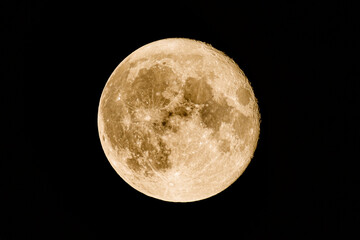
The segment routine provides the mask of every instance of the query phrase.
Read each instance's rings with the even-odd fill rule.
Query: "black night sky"
[[[156,4],[151,1],[138,1],[129,4],[119,0],[115,5],[101,1],[57,1],[0,1],[1,51],[1,125],[3,129],[0,160],[1,199],[0,217],[5,224],[0,225],[0,239],[121,239],[146,237],[155,238],[177,238],[213,237],[247,239],[291,239],[302,237],[354,236],[359,225],[358,168],[360,141],[359,92],[360,88],[358,60],[359,40],[355,32],[360,30],[358,12],[353,4],[347,1],[327,1],[323,3],[299,1],[276,2],[272,1],[233,1],[233,5],[221,1],[198,3],[179,1],[168,1],[164,4]],[[107,161],[100,144],[97,128],[97,109],[102,89],[113,70],[126,56],[144,44],[167,37],[184,37],[200,40],[211,44],[234,59],[250,80],[258,101],[262,118],[260,138],[253,160],[242,176],[224,192],[206,200],[184,204],[169,203],[147,197],[128,186],[116,173]]]

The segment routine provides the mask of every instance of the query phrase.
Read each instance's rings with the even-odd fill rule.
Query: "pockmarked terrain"
[[[224,190],[240,176],[248,165],[256,148],[260,129],[260,116],[256,98],[248,80],[234,61],[208,44],[190,39],[174,38],[156,41],[140,48],[124,59],[111,75],[102,93],[98,114],[98,126],[101,143],[108,160],[119,175],[132,187],[149,196],[166,201],[179,202],[196,201],[210,197]]]

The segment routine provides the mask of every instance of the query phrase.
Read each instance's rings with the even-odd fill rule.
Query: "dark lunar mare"
[[[115,84],[131,90],[123,94],[121,101],[116,101],[119,93],[116,91],[111,91],[107,92],[107,97],[103,104],[104,129],[113,148],[128,149],[131,153],[131,157],[126,160],[128,167],[136,172],[142,172],[146,175],[153,175],[153,170],[160,171],[165,171],[171,167],[169,156],[171,151],[159,136],[159,128],[154,127],[157,123],[150,124],[140,119],[136,119],[135,111],[140,108],[159,109],[167,105],[170,102],[160,94],[169,86],[169,81],[172,81],[175,75],[169,67],[159,65],[155,65],[148,69],[141,69],[133,82],[129,83],[127,79],[128,72],[113,79]],[[129,112],[131,118],[131,122],[128,128],[122,124],[125,112]]]
[[[107,110],[103,113],[105,130],[114,149],[118,146],[124,149],[128,148],[132,155],[125,161],[129,168],[136,172],[142,172],[147,176],[153,176],[153,170],[158,171],[165,171],[173,166],[168,158],[172,151],[167,148],[161,137],[166,131],[178,132],[178,126],[171,123],[174,118],[179,117],[186,121],[197,110],[205,127],[213,129],[213,137],[217,133],[222,123],[231,123],[238,138],[245,139],[249,137],[249,128],[251,124],[250,118],[228,105],[224,96],[215,102],[213,95],[213,88],[206,82],[206,76],[199,79],[191,77],[187,78],[183,87],[184,93],[180,103],[168,111],[162,110],[160,118],[149,123],[140,121],[136,117],[135,110],[140,108],[155,109],[163,109],[171,102],[161,94],[168,89],[172,81],[178,81],[172,69],[162,64],[156,64],[147,69],[141,69],[131,85],[126,80],[128,73],[118,76],[115,82],[131,90],[126,93],[126,97],[120,101],[111,101],[111,99],[116,99],[118,93],[114,91],[108,93],[108,98],[103,109]],[[121,122],[125,111],[130,112],[131,120],[129,128],[125,128],[123,124],[111,124],[111,122]],[[221,151],[226,152],[230,151],[230,144],[228,140],[221,139],[219,145]],[[241,103],[247,103],[249,95],[245,90],[238,90],[237,93],[241,98]]]

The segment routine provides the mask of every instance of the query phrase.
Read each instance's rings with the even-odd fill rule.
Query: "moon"
[[[169,38],[150,43],[134,51],[119,64],[109,78],[102,92],[98,110],[98,130],[102,147],[109,162],[121,178],[135,189],[148,196],[170,202],[190,202],[205,199],[220,193],[238,179],[250,162],[257,145],[260,129],[260,115],[257,101],[249,81],[236,63],[222,52],[203,42],[182,38]]]

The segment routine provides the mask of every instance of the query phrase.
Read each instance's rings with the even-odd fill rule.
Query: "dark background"
[[[146,1],[112,4],[84,2],[42,1],[21,2],[17,1],[1,1],[1,56],[4,60],[1,66],[1,125],[3,129],[1,151],[1,208],[0,216],[5,223],[0,226],[0,239],[109,239],[153,237],[210,237],[256,239],[293,239],[297,237],[353,236],[359,223],[359,186],[357,180],[359,155],[359,73],[358,60],[359,40],[356,36],[359,26],[356,5],[345,1],[319,3],[300,1],[277,2],[269,1],[237,1],[232,4],[206,2],[197,4],[171,0],[161,5]],[[262,118],[260,140],[252,162],[242,176],[232,185],[220,194],[202,201],[184,204],[163,202],[146,196],[129,187],[113,170],[102,151],[97,130],[97,107],[103,87],[115,67],[129,54],[144,44],[167,37],[186,37],[204,41],[223,51],[235,60],[250,80],[259,103]]]

